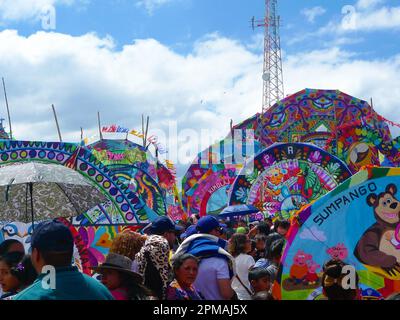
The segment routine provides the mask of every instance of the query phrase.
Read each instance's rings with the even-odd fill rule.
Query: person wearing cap
[[[150,291],[142,285],[143,278],[139,273],[132,271],[132,260],[125,256],[114,253],[109,253],[106,257],[105,262],[98,266],[92,267],[93,270],[101,275],[101,282],[109,289],[115,300],[148,300],[151,295]]]
[[[184,228],[175,224],[169,217],[165,216],[160,216],[152,222],[148,231],[150,234],[154,235],[158,235],[164,237],[168,242],[171,249],[173,249],[176,239],[176,233],[181,232],[185,229]]]
[[[150,289],[154,296],[161,300],[165,300],[167,286],[172,276],[172,268],[170,261],[171,252],[176,240],[176,233],[184,230],[183,228],[174,224],[174,223],[169,217],[161,216],[153,221],[147,231],[150,235],[145,242],[139,253],[136,255],[136,259],[138,267],[138,272],[144,277],[144,286]]]
[[[173,257],[173,261],[182,254],[188,253],[193,255],[200,259],[197,278],[194,283],[194,287],[201,292],[206,300],[228,300],[232,298],[234,293],[231,287],[231,280],[234,274],[235,268],[235,264],[234,259],[225,249],[227,245],[226,241],[220,238],[222,231],[222,226],[214,216],[206,216],[199,219],[196,228],[198,233],[189,237],[182,243]]]
[[[31,257],[33,266],[39,275],[33,284],[16,295],[13,300],[113,300],[113,297],[105,286],[87,275],[80,272],[77,268],[72,266],[72,262],[74,242],[72,234],[68,227],[56,220],[49,220],[41,223],[34,229],[31,239],[31,243],[32,253]]]
[[[236,229],[236,233],[239,234],[243,234],[247,235],[247,231],[245,227],[239,227]]]

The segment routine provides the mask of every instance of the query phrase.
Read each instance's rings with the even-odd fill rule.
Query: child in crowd
[[[252,288],[255,294],[262,292],[269,292],[271,288],[271,275],[266,268],[256,267],[257,268],[252,268],[249,272],[248,278]]]
[[[252,300],[266,300],[271,301],[275,300],[270,292],[264,291],[260,291],[252,296]]]
[[[354,288],[343,288],[343,282],[344,277],[349,275],[348,272],[343,272],[343,268],[348,265],[340,260],[330,260],[324,265],[323,270],[322,282],[323,292],[326,297],[330,300],[359,300],[359,290],[358,286],[359,278],[356,272],[354,273],[355,277],[354,282]]]
[[[0,284],[2,288],[3,294],[0,298],[0,300],[11,300],[13,296],[24,289],[29,286],[36,280],[37,274],[32,264],[31,259],[29,255],[24,256],[24,254],[20,252],[11,252],[7,253],[0,257]]]

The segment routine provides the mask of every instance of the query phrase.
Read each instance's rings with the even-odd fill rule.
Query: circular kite
[[[319,198],[335,188],[342,182],[352,175],[345,163],[322,149],[311,144],[295,143],[275,144],[258,154],[253,160],[248,162],[237,177],[231,189],[229,205],[246,204],[254,205],[269,216],[273,217],[290,218],[292,214],[306,204]]]
[[[262,149],[259,142],[248,136],[248,132],[244,130],[233,140],[231,135],[201,152],[192,163],[182,180],[182,202],[185,209],[192,214],[199,214],[202,216],[209,214],[216,215],[222,211],[228,204],[230,188],[243,164],[242,164],[247,158],[251,158]]]
[[[207,171],[193,188],[187,191],[186,194],[191,204],[191,213],[194,214],[199,213],[201,217],[209,214],[213,215],[217,215],[227,206],[229,190],[236,176],[236,166],[232,165],[228,166],[221,165],[217,166],[214,166]]]
[[[398,192],[400,185],[400,168],[380,168],[376,167],[360,171],[327,195],[298,212],[298,222],[292,225],[289,234],[286,247],[282,255],[280,270],[273,289],[275,297],[284,300],[303,300],[317,297],[316,293],[321,290],[322,265],[332,259],[339,259],[352,266],[354,271],[358,273],[363,299],[382,299],[399,290],[400,270],[400,204]]]
[[[329,140],[343,140],[341,136],[337,133],[340,128],[364,118],[374,119],[369,122],[369,129],[377,130],[384,141],[391,140],[390,130],[385,122],[381,120],[371,106],[366,102],[337,90],[304,89],[279,101],[262,115],[257,115],[237,125],[233,129],[254,129],[256,138],[267,148],[274,143],[294,143],[298,142],[311,143],[330,152]],[[377,164],[375,155],[367,154],[366,145],[358,145],[357,138],[361,135],[355,134],[352,141],[345,142],[345,147],[354,145],[354,149],[350,151],[352,157],[341,157],[341,153],[334,150],[334,154],[351,166],[355,163]]]

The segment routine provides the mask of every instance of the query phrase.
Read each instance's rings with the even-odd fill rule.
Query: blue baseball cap
[[[221,227],[223,232],[226,233],[228,228],[227,224],[220,223],[220,227]]]
[[[74,242],[73,236],[70,230],[67,226],[60,222],[54,219],[55,220],[48,220],[38,224],[34,230],[31,237],[31,247],[46,252],[67,252],[73,250]]]
[[[180,240],[183,240],[187,238],[192,235],[197,233],[196,225],[190,225],[186,230],[185,232],[181,234],[180,238],[182,239]]]
[[[196,227],[198,232],[203,233],[208,233],[214,229],[223,227],[218,221],[215,217],[209,215],[199,219],[199,220]]]
[[[152,234],[161,234],[168,231],[175,232],[179,232],[184,230],[184,228],[177,225],[168,217],[166,216],[163,216],[156,218],[152,223],[148,231]]]

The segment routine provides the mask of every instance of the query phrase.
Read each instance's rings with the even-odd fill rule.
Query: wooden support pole
[[[52,108],[55,120],[58,133],[60,143],[61,141],[62,143],[62,138],[60,129],[57,117],[56,111],[54,106],[52,103]]]

